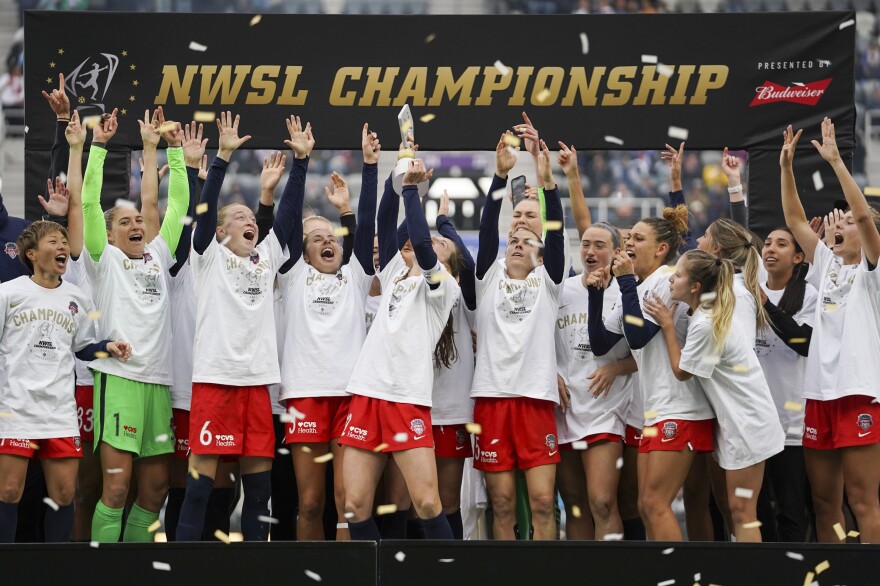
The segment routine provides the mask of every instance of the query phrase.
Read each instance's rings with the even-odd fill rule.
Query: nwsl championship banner
[[[584,149],[658,149],[686,138],[688,149],[736,148],[778,150],[784,124],[806,128],[802,146],[817,136],[823,115],[833,117],[841,150],[848,153],[854,147],[854,14],[845,12],[737,14],[529,16],[385,16],[202,14],[27,12],[26,110],[29,187],[40,191],[55,130],[54,119],[39,92],[57,87],[59,73],[64,73],[67,95],[83,117],[120,109],[120,125],[112,150],[141,149],[136,119],[160,104],[173,120],[209,119],[223,109],[242,115],[241,132],[254,136],[247,148],[284,149],[285,117],[296,113],[312,123],[320,149],[357,149],[364,122],[379,132],[388,150],[398,143],[397,113],[405,103],[411,106],[421,148],[431,150],[489,150],[503,130],[521,121],[520,112],[526,110],[550,146],[560,139]]]

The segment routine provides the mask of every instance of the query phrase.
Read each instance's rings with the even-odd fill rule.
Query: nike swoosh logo
[[[870,430],[869,432],[863,433],[860,432],[858,435],[859,439],[860,438],[864,437],[872,433]]]
[[[557,454],[558,450],[551,451],[548,455],[552,457],[553,456]]]
[[[641,435],[637,435],[639,436],[634,436],[634,440],[639,441],[644,437]]]
[[[16,306],[17,307],[23,303],[23,300],[22,302],[12,303],[9,304],[9,308],[13,310]]]
[[[465,446],[456,446],[456,451],[461,450],[465,448]]]
[[[661,442],[664,443],[666,443],[675,439],[677,438],[673,437],[671,438],[661,438]]]
[[[414,436],[413,439],[415,440],[419,440],[425,437],[425,435],[420,435],[422,436]]]

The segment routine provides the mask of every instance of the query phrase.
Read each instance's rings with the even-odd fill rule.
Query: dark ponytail
[[[449,368],[458,360],[458,353],[454,337],[454,321],[453,312],[450,311],[446,325],[436,346],[435,346],[433,358],[434,368],[438,369],[442,367]],[[453,242],[454,250],[450,255],[447,262],[447,268],[452,278],[457,278],[464,266],[464,261],[462,253]]]
[[[786,285],[782,296],[777,306],[781,310],[787,315],[793,317],[802,309],[804,301],[806,289],[806,276],[809,270],[809,265],[806,261],[802,261],[794,266],[792,276]],[[774,229],[784,231],[790,235],[790,239],[797,253],[803,254],[803,250],[794,237],[791,231],[788,227],[783,226]]]

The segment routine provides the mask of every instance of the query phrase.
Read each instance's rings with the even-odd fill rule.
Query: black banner
[[[312,123],[320,149],[358,149],[361,126],[368,121],[389,148],[398,143],[397,113],[405,103],[412,107],[417,142],[427,150],[485,150],[493,148],[500,133],[520,121],[520,112],[526,109],[550,145],[560,139],[584,149],[656,149],[685,139],[689,149],[752,148],[778,149],[782,127],[789,122],[805,129],[802,145],[819,136],[820,119],[827,115],[834,119],[841,151],[854,147],[854,14],[849,12],[647,15],[508,16],[415,16],[267,15],[259,19],[243,14],[140,14],[37,11],[26,14],[27,151],[48,151],[54,138],[54,121],[38,90],[56,87],[59,73],[64,73],[71,102],[84,117],[120,108],[120,128],[112,148],[141,149],[136,117],[161,104],[168,118],[185,121],[229,110],[241,115],[241,133],[253,135],[248,148],[283,148],[286,115],[297,114]]]

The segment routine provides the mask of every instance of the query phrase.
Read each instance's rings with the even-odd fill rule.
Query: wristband
[[[94,141],[91,143],[93,147],[94,146],[106,149],[106,143],[104,142],[96,142]]]
[[[736,186],[727,188],[729,194],[739,193],[743,191],[743,189],[742,185],[738,185]]]

